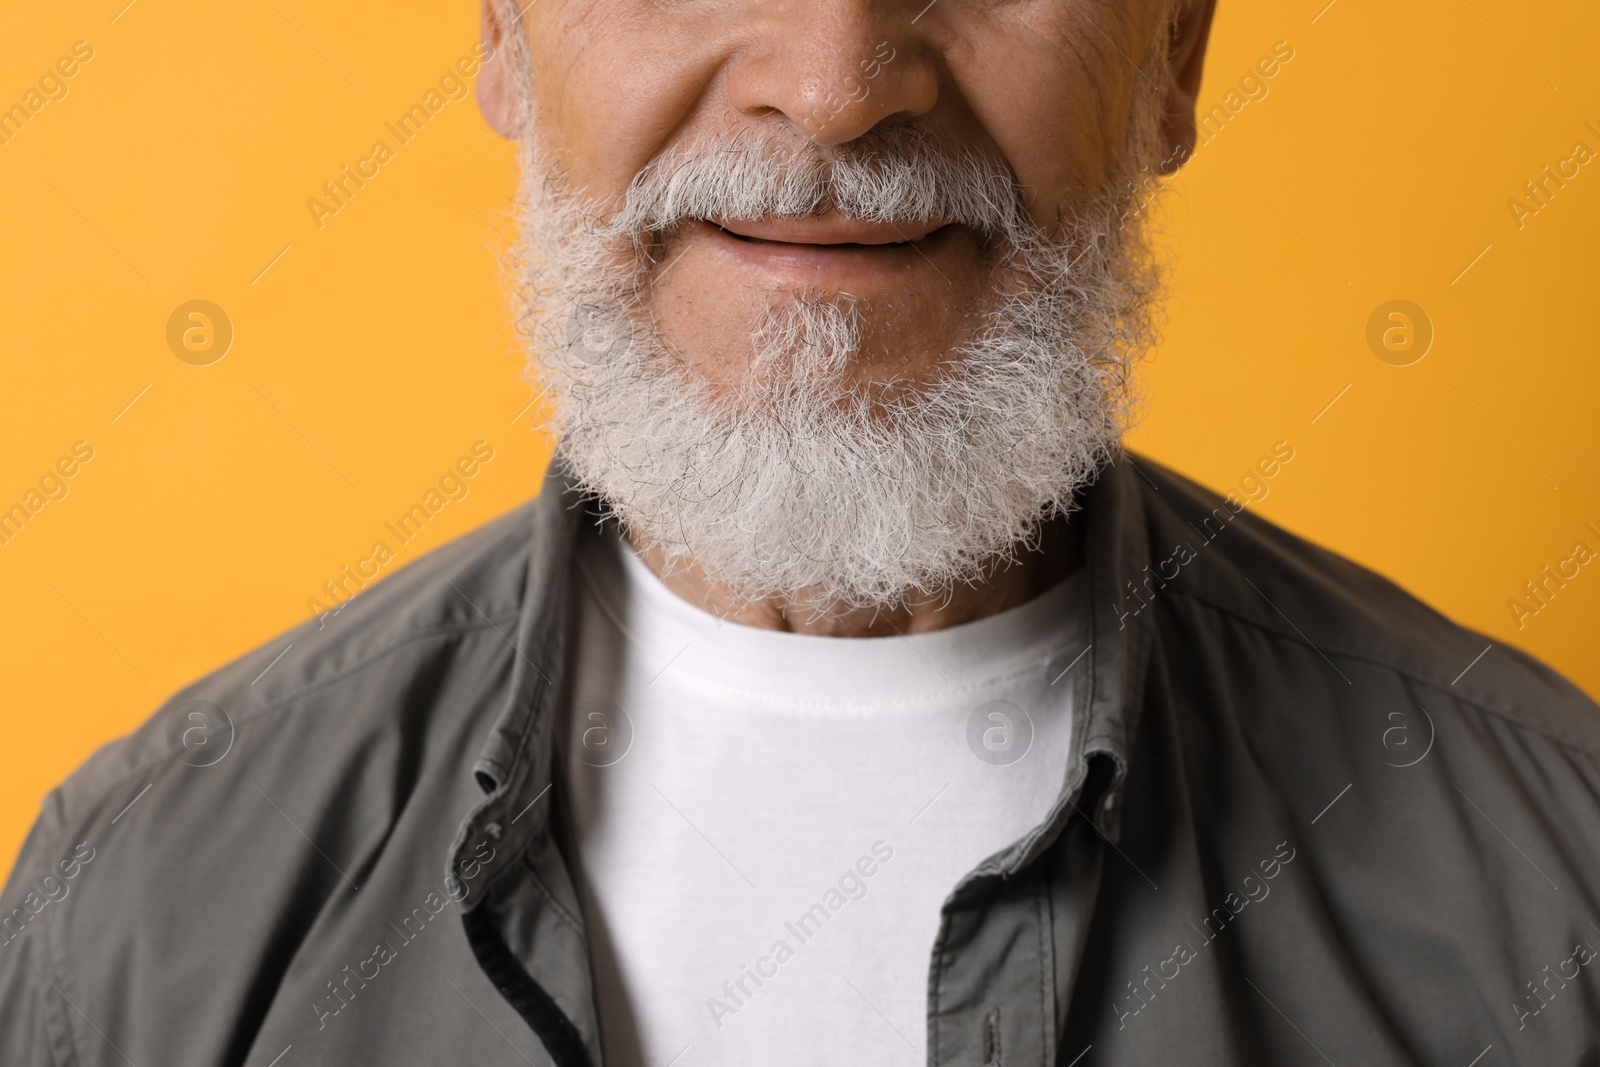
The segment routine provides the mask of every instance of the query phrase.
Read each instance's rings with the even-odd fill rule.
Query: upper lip
[[[800,218],[730,219],[716,218],[709,221],[735,235],[752,239],[796,244],[823,245],[845,244],[880,245],[918,241],[948,224],[940,220],[877,222],[855,219],[833,212],[822,215]]]

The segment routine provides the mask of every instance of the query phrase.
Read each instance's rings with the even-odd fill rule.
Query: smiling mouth
[[[761,246],[797,246],[821,250],[828,249],[837,249],[842,251],[904,249],[910,249],[923,238],[892,241],[859,242],[841,241],[786,241],[746,235],[715,223],[710,223],[727,236],[747,244]],[[939,231],[933,231],[926,236],[931,236]]]
[[[947,228],[951,224],[944,220],[881,222],[849,218],[831,212],[820,216],[752,219],[711,218],[703,221],[736,239],[751,244],[797,245],[846,249],[867,249],[911,246]]]
[[[688,220],[686,235],[735,272],[726,278],[738,284],[765,287],[834,289],[858,293],[883,290],[906,291],[906,286],[949,286],[952,275],[968,258],[980,254],[974,233],[966,226],[942,220],[891,222],[862,221],[830,213],[822,216],[753,219],[699,218]]]
[[[833,248],[843,250],[855,250],[909,248],[917,242],[910,240],[883,242],[805,242],[781,241],[745,235],[713,223],[723,234],[745,243],[755,245],[799,245],[811,248],[824,249]]]

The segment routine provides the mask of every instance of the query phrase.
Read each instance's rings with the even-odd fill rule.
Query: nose
[[[940,87],[934,61],[918,44],[912,14],[900,4],[869,0],[764,0],[771,14],[758,29],[756,39],[735,58],[726,73],[730,104],[749,117],[781,114],[800,132],[821,145],[842,144],[858,138],[891,116],[917,117],[931,111],[937,100]]]

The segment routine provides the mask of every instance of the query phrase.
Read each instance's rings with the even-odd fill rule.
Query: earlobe
[[[501,137],[514,138],[517,133],[515,117],[516,105],[515,88],[506,55],[508,42],[500,0],[481,0],[480,34],[489,51],[489,58],[482,63],[475,89],[477,104],[488,125]]]
[[[1207,42],[1217,0],[1181,0],[1180,10],[1174,27],[1170,53],[1167,102],[1162,132],[1168,151],[1160,166],[1161,173],[1172,174],[1193,154],[1197,141],[1196,109]]]

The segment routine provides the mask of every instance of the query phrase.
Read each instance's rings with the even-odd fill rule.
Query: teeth
[[[856,242],[841,242],[815,246],[818,247],[853,248],[880,248],[905,247],[915,244],[913,240],[906,240],[872,245],[867,245]],[[722,226],[712,223],[724,233],[739,240],[749,243],[775,243],[766,239],[749,236],[737,233]]]

